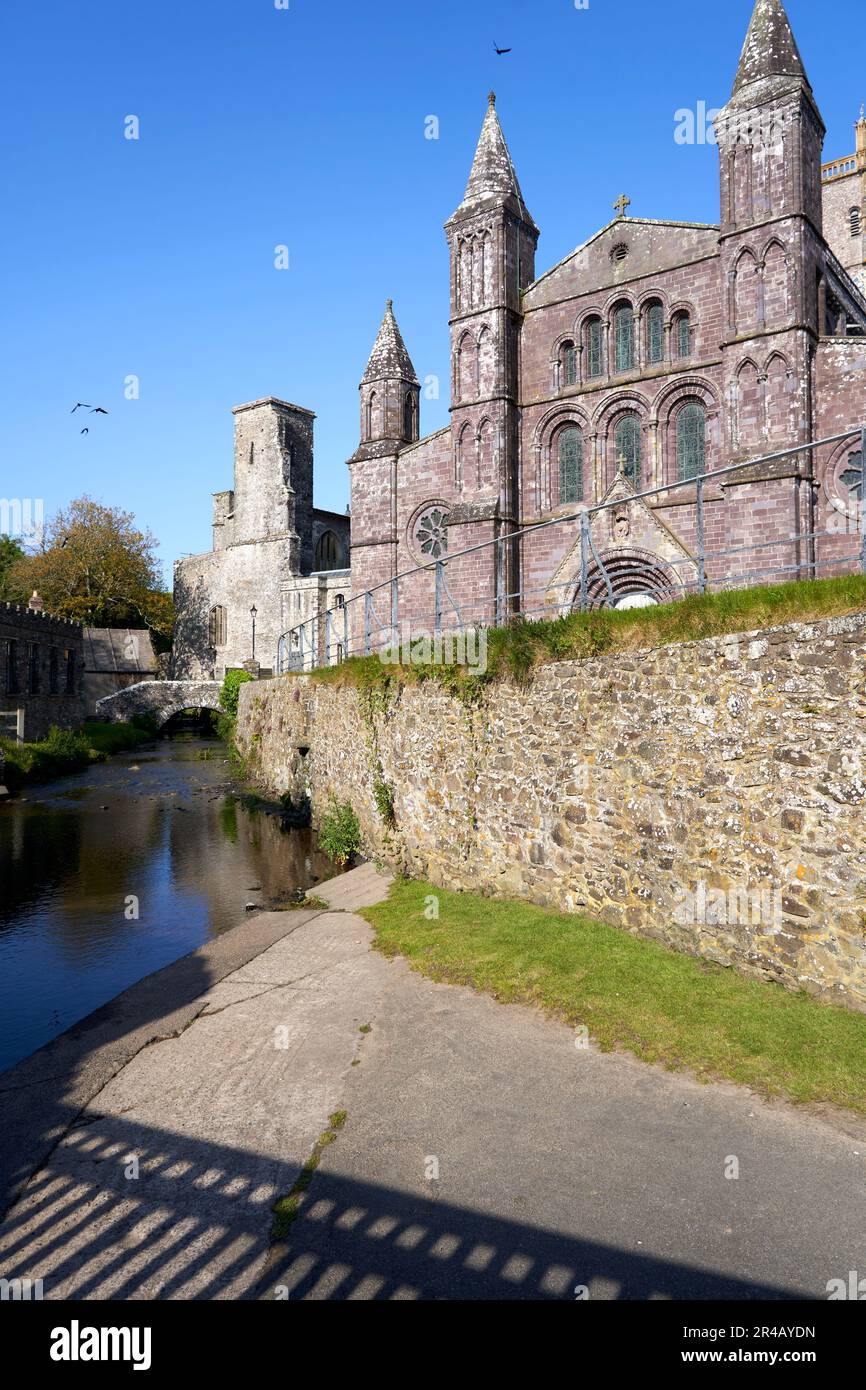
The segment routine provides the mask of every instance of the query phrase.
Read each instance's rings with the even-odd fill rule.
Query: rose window
[[[414,537],[416,546],[422,555],[438,559],[447,552],[447,512],[444,508],[434,507],[422,513],[416,524]]]

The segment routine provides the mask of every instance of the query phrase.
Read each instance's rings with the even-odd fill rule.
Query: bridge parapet
[[[213,681],[145,681],[130,686],[98,701],[96,705],[97,717],[108,722],[130,722],[135,715],[153,714],[161,727],[173,715],[187,708],[219,710],[220,683]]]

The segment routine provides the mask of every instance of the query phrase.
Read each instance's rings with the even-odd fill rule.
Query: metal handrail
[[[590,529],[591,517],[613,508],[688,489],[694,490],[699,545],[696,556],[665,560],[667,566],[694,564],[698,574],[693,584],[677,586],[704,592],[708,583],[717,585],[721,578],[706,576],[706,562],[720,556],[833,537],[838,539],[838,533],[808,531],[765,542],[713,551],[705,550],[703,531],[704,488],[708,483],[821,448],[861,435],[861,458],[866,460],[866,423],[821,439],[813,440],[686,478],[658,485],[609,500],[583,506],[572,512],[529,524],[439,558],[414,565],[346,600],[341,608],[317,614],[283,633],[278,640],[277,673],[298,667],[284,659],[287,646],[296,637],[295,656],[305,670],[308,651],[312,667],[319,665],[320,624],[325,623],[324,664],[331,664],[336,616],[342,614],[342,642],[337,638],[338,660],[350,655],[349,608],[364,602],[364,654],[371,653],[374,636],[385,632],[396,633],[399,620],[399,583],[413,576],[433,572],[435,581],[434,630],[441,630],[443,592],[447,596],[462,629],[465,621],[448,587],[446,571],[463,558],[494,546],[503,547],[551,527],[579,521],[581,530],[581,609],[587,605],[588,556],[591,551],[597,573],[606,585],[609,602],[613,600],[613,589],[605,567],[595,548]],[[494,626],[514,615],[513,602],[527,599],[531,591],[506,592],[502,581],[483,606],[494,613]],[[752,572],[752,576],[810,571],[852,561],[854,556],[818,562],[806,559],[779,568]],[[861,485],[859,509],[860,545],[858,555],[860,566],[866,573],[866,486]],[[374,596],[386,589],[390,592],[389,622],[383,622],[376,609]],[[742,573],[720,577],[742,582]],[[504,571],[504,549],[497,553]],[[564,586],[554,586],[574,589],[574,580]],[[525,615],[528,609],[522,602],[520,611]]]

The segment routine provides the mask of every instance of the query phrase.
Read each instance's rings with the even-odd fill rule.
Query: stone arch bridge
[[[147,681],[136,683],[98,701],[95,709],[98,718],[110,722],[129,722],[136,714],[154,714],[160,727],[175,714],[189,708],[219,710],[220,683],[213,681]]]

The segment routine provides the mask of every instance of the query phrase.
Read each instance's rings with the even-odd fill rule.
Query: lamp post
[[[250,613],[252,625],[252,650],[251,657],[252,661],[255,661],[255,641],[257,608],[253,604],[250,609]]]

